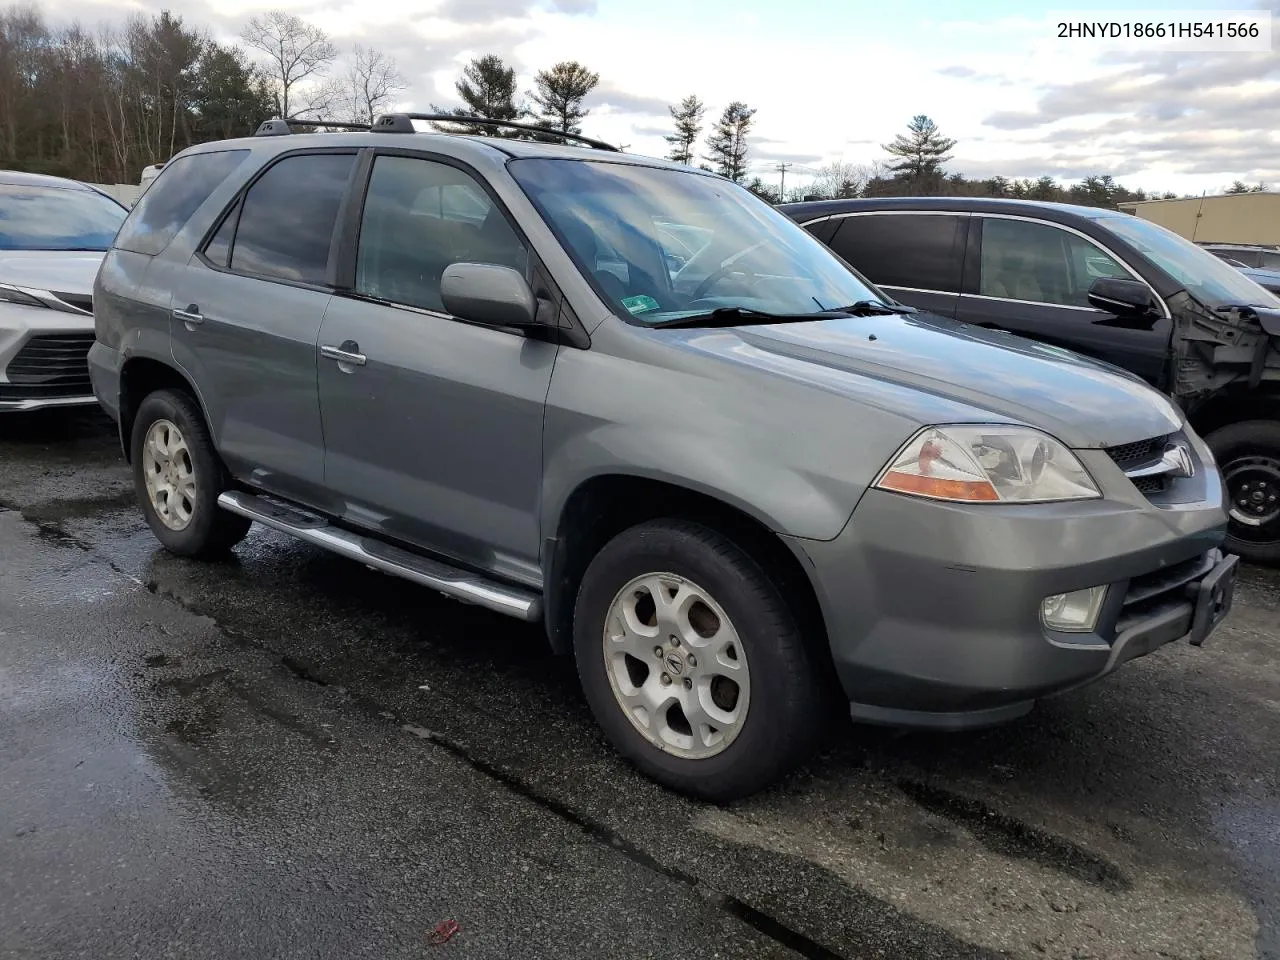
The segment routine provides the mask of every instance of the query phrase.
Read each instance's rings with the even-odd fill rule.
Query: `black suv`
[[[1228,548],[1255,562],[1280,562],[1280,356],[1272,339],[1280,333],[1280,299],[1216,256],[1160,226],[1122,212],[1063,204],[976,198],[882,198],[785,204],[780,208],[833,249],[859,273],[904,303],[963,323],[1006,330],[1097,358],[1131,371],[1176,399],[1215,453],[1229,491],[1231,520]]]

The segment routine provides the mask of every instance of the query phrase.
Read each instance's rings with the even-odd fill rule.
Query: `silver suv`
[[[447,595],[545,625],[553,650],[574,655],[589,705],[616,748],[663,784],[720,801],[764,787],[803,757],[827,724],[826,705],[847,702],[857,720],[945,729],[994,723],[1024,714],[1038,698],[1099,679],[1129,660],[1180,638],[1199,645],[1230,608],[1235,558],[1223,557],[1224,492],[1210,453],[1173,404],[1135,378],[1061,350],[914,312],[865,281],[805,231],[734,183],[697,170],[620,153],[593,141],[581,148],[516,138],[416,132],[413,115],[392,115],[356,133],[299,134],[275,120],[253,138],[194,146],[169,162],[124,224],[97,278],[91,371],[96,396],[117,421],[145,517],[162,545],[183,556],[214,555],[238,543],[254,521]]]

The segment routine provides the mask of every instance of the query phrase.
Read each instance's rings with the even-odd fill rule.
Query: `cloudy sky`
[[[411,85],[402,107],[456,104],[452,83],[469,57],[496,52],[517,67],[525,90],[540,67],[575,58],[602,75],[584,132],[627,145],[632,152],[663,155],[670,126],[667,105],[696,92],[714,114],[735,98],[757,108],[752,172],[776,181],[779,160],[794,163],[792,176],[834,159],[865,163],[885,158],[880,148],[916,113],[928,113],[957,144],[949,169],[974,176],[1078,178],[1108,172],[1130,186],[1184,192],[1219,189],[1235,179],[1280,181],[1280,55],[1103,49],[1096,41],[1056,38],[1054,24],[1064,9],[1110,20],[1117,11],[1280,10],[1280,1],[1080,0],[899,0],[890,4],[836,0],[367,0],[59,0],[41,5],[52,20],[113,21],[132,11],[157,11],[166,6],[228,40],[253,13],[269,7],[285,8],[325,28],[340,46],[360,42],[392,54]]]

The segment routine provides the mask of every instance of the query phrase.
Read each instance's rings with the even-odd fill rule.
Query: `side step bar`
[[[539,621],[542,616],[542,598],[531,591],[497,582],[484,577],[335,526],[320,516],[255,495],[238,491],[227,491],[218,496],[218,504],[222,508],[363,564],[436,590],[449,597],[527,621]]]

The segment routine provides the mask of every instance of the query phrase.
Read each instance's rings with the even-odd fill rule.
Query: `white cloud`
[[[562,59],[578,59],[603,77],[589,101],[588,133],[655,156],[667,152],[668,106],[695,92],[707,103],[707,127],[731,99],[756,107],[756,170],[788,158],[800,169],[836,159],[867,162],[884,158],[881,149],[914,113],[929,113],[959,144],[951,168],[976,175],[1072,177],[1107,171],[1133,185],[1192,190],[1240,179],[1280,179],[1280,149],[1271,131],[1280,130],[1280,58],[1270,55],[1102,53],[1056,38],[1048,16],[919,20],[898,12],[898,30],[852,48],[847,29],[791,30],[781,46],[777,21],[746,9],[722,18],[691,3],[679,29],[641,4],[572,0],[267,0],[190,0],[180,8],[188,23],[206,25],[221,39],[233,38],[249,15],[270,5],[287,8],[324,28],[342,46],[359,41],[393,55],[411,85],[403,104],[420,109],[457,103],[453,85],[462,66],[472,56],[497,53],[517,68],[521,91],[530,89],[536,70]],[[61,0],[48,14],[52,19],[120,20],[131,11],[158,12],[168,0]]]

